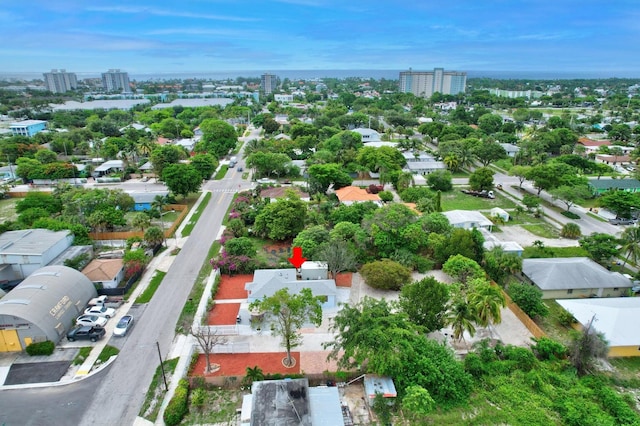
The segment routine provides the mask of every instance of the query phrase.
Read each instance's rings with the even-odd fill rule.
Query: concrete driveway
[[[530,345],[532,335],[529,331],[510,309],[504,307],[501,311],[502,322],[487,328],[478,327],[473,338],[465,332],[464,341],[456,341],[452,339],[452,329],[444,328],[438,332],[432,333],[431,337],[447,343],[459,354],[465,353],[477,342],[486,338],[500,340],[505,344],[525,347]],[[385,291],[372,288],[365,284],[360,274],[355,273],[353,277],[350,298],[350,303],[355,304],[367,296],[378,299],[385,299],[390,301],[399,299],[399,291]],[[413,280],[419,280],[427,276],[431,276],[441,282],[450,284],[454,281],[441,270],[432,270],[424,274],[414,273]]]

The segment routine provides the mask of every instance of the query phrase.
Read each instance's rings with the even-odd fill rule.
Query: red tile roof
[[[348,186],[337,190],[335,192],[340,202],[351,201],[370,201],[379,202],[381,201],[380,197],[376,194],[372,194],[368,193],[364,189],[354,186]]]

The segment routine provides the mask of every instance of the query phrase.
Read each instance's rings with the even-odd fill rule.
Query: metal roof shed
[[[388,398],[395,398],[397,394],[393,380],[390,377],[373,375],[366,375],[363,380],[364,382],[365,392],[371,404],[377,393],[381,393],[383,397]]]

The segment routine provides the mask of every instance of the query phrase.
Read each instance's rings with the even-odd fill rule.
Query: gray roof
[[[334,279],[310,280],[296,280],[294,273],[294,278],[290,279],[280,276],[272,276],[264,281],[257,281],[254,275],[254,281],[246,284],[245,289],[251,292],[250,299],[261,299],[264,297],[269,297],[281,289],[286,288],[290,294],[298,294],[305,288],[309,288],[314,296],[328,296],[336,294],[336,287]]]
[[[141,192],[135,192],[133,191],[128,193],[133,199],[136,204],[140,204],[151,203],[154,201],[156,196],[166,196],[170,193],[167,191]]]
[[[124,164],[123,160],[109,160],[94,169],[95,172],[106,171],[111,170],[109,169],[115,168],[122,169],[124,165]]]
[[[25,230],[9,231],[5,232],[0,235],[0,255],[7,255],[11,254],[24,255],[41,255],[61,240],[67,239],[71,233],[69,230],[54,231],[43,229],[27,229]]]
[[[490,226],[494,224],[481,213],[477,211],[461,210],[452,210],[441,213],[446,216],[452,226],[468,223],[475,223],[479,226]]]
[[[542,290],[594,289],[607,288],[623,288],[632,286],[631,280],[616,272],[612,272],[586,257],[524,259],[522,271],[528,278]]]
[[[274,425],[281,425],[286,426],[291,425],[312,426],[310,402],[308,396],[308,379],[304,379],[274,380],[255,381],[252,385],[252,405],[251,426]]]
[[[172,108],[175,106],[189,107],[212,106],[218,106],[225,107],[230,104],[234,102],[234,99],[226,98],[192,98],[190,99],[176,99],[169,103],[163,103],[157,104],[151,107],[151,109],[155,110],[159,109]]]
[[[63,104],[52,104],[51,107],[54,111],[67,110],[86,110],[101,109],[110,110],[114,109],[125,110],[129,110],[138,105],[150,103],[150,99],[115,99],[113,100],[97,100],[84,102],[72,101],[68,101]]]
[[[37,270],[26,278],[15,288],[0,300],[0,315],[6,315],[20,318],[33,324],[45,333],[48,339],[57,342],[81,311],[89,300],[97,295],[96,289],[91,281],[77,270],[64,266],[47,266]]]
[[[446,169],[446,165],[442,162],[438,161],[408,161],[405,167],[406,168],[412,171],[417,170],[415,171],[424,170],[442,170]]]
[[[602,189],[606,190],[611,188],[620,189],[633,189],[640,188],[640,181],[636,179],[628,178],[622,179],[600,178],[602,179],[589,179],[588,185],[589,185],[597,189]]]

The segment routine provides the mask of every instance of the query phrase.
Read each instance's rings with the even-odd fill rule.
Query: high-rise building
[[[454,95],[460,93],[464,93],[466,89],[466,80],[467,76],[466,72],[450,71],[446,71],[442,68],[436,68],[432,71],[408,71],[400,72],[400,91],[406,93],[412,93],[417,96],[428,98],[437,92],[444,94]]]
[[[271,94],[277,87],[278,83],[278,79],[276,75],[266,73],[261,76],[261,88],[265,95]]]
[[[110,69],[107,73],[102,73],[102,77],[103,87],[106,92],[114,92],[121,91],[127,93],[131,92],[129,77],[127,72],[124,72],[119,69]]]
[[[52,69],[51,72],[43,73],[46,89],[53,93],[64,93],[77,88],[77,77],[75,73],[70,73],[63,69]]]

